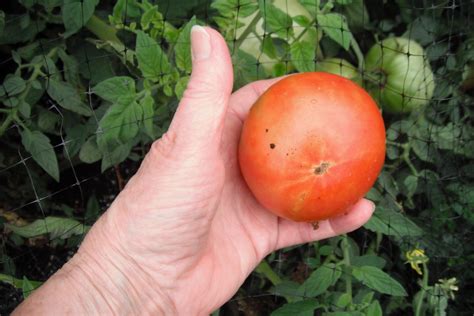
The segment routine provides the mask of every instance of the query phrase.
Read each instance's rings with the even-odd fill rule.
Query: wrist
[[[95,311],[118,314],[143,314],[164,315],[175,314],[175,308],[173,302],[160,287],[153,278],[147,277],[142,268],[135,262],[118,251],[116,246],[109,242],[109,236],[99,236],[108,230],[99,227],[104,224],[106,215],[100,219],[96,226],[88,235],[82,246],[71,260],[61,271],[72,287],[76,286],[83,295],[81,305],[85,307],[89,305]]]
[[[147,278],[142,269],[119,253],[108,239],[102,239],[104,216],[94,225],[75,256],[58,271],[42,286],[33,293],[15,312],[27,315],[33,313],[38,315],[47,314],[98,315],[126,314],[155,315],[173,315],[177,314],[173,301],[168,296],[153,279]]]

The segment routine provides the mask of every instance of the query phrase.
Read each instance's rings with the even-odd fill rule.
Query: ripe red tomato
[[[243,176],[257,200],[265,207],[279,216],[296,221],[315,222],[340,215],[365,195],[373,185],[383,166],[385,155],[385,132],[384,123],[378,107],[369,94],[356,84],[341,76],[320,72],[294,74],[279,81],[268,89],[253,105],[244,124],[239,145],[239,162]]]

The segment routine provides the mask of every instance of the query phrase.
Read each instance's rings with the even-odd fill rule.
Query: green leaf
[[[385,259],[375,255],[365,255],[361,256],[356,256],[352,258],[351,259],[351,264],[354,266],[359,266],[357,267],[366,266],[373,266],[378,268],[381,269],[385,266],[386,262]]]
[[[413,175],[408,175],[403,181],[403,183],[407,191],[407,197],[412,197],[415,193],[417,189],[418,181],[418,177]]]
[[[236,54],[235,52],[232,57],[232,62],[234,66],[234,88],[239,88],[244,85],[255,80],[259,79],[259,74],[257,64],[257,59],[253,56],[239,49]],[[264,71],[261,68],[260,71]]]
[[[31,112],[31,108],[30,104],[24,101],[25,100],[20,100],[18,105],[18,109],[21,114],[24,118],[30,118]]]
[[[298,0],[301,5],[305,7],[308,12],[310,12],[312,16],[316,15],[317,12],[319,12],[320,2],[320,0]]]
[[[390,295],[395,296],[407,296],[406,292],[402,285],[397,281],[381,270],[375,267],[369,266],[364,266],[362,267],[353,267],[352,274],[356,279],[368,287],[381,293]]]
[[[75,235],[84,235],[90,228],[90,227],[81,223],[74,219],[57,217],[52,216],[48,216],[43,219],[38,219],[31,223],[24,226],[16,226],[8,223],[4,226],[16,234],[22,237],[27,238],[37,237],[37,236],[49,234],[50,241],[58,238],[63,240]]]
[[[347,5],[352,3],[352,0],[336,0],[336,3],[343,5]]]
[[[79,68],[77,60],[72,55],[68,55],[64,50],[60,49],[59,51],[58,49],[58,55],[60,58],[63,64],[64,74],[65,80],[74,86],[79,86],[80,84],[79,72]]]
[[[143,122],[145,131],[148,136],[153,140],[156,138],[154,130],[154,107],[155,103],[153,98],[151,95],[147,95],[141,100],[140,101],[140,106],[142,107],[143,113]]]
[[[271,313],[271,316],[310,316],[314,315],[314,311],[320,306],[319,302],[313,299],[309,299],[307,300],[291,303],[286,304]]]
[[[399,237],[403,237],[407,236],[414,237],[423,235],[423,230],[420,228],[413,222],[409,219],[398,212],[395,212],[391,210],[379,207],[368,222],[363,226],[367,229],[372,231],[381,233],[386,235]]]
[[[215,0],[211,5],[211,7],[219,11],[222,16],[229,17],[233,17],[238,15],[239,18],[247,17],[255,12],[258,8],[257,3],[253,0]]]
[[[290,47],[290,51],[291,57],[292,62],[298,71],[303,72],[307,72],[314,71],[315,67],[315,43],[312,44],[308,42],[303,41],[299,42],[293,42]]]
[[[121,98],[128,97],[134,98],[136,93],[135,82],[131,77],[125,76],[117,76],[105,80],[96,85],[93,89],[93,92],[105,100],[115,103]]]
[[[24,275],[22,282],[22,292],[23,296],[25,299],[32,293],[35,288],[32,282],[30,282]]]
[[[3,82],[2,87],[0,90],[0,97],[5,96],[10,97],[18,94],[24,91],[26,87],[25,81],[20,77],[18,76],[8,76],[6,80]]]
[[[99,123],[101,129],[98,133],[97,140],[99,147],[104,154],[110,149],[108,146],[121,143],[126,143],[132,139],[137,135],[143,116],[143,110],[139,104],[134,100],[130,101],[129,95],[118,99],[116,103],[111,106]]]
[[[18,279],[12,276],[5,274],[0,273],[0,281],[3,282],[4,282],[13,286],[16,288],[21,289],[23,285],[23,279]],[[31,285],[32,285],[34,289],[38,288],[43,282],[38,281],[34,281],[28,280]]]
[[[177,98],[180,99],[181,99],[189,81],[190,77],[191,76],[183,76],[185,77],[181,77],[177,82],[175,88],[175,93]]]
[[[99,0],[64,0],[64,3],[62,7],[62,15],[63,21],[66,31],[63,37],[68,37],[73,34],[80,30],[86,24],[93,14],[96,6],[99,2]]]
[[[196,25],[196,19],[193,15],[193,17],[184,27],[180,32],[176,43],[174,48],[176,65],[181,70],[190,73],[192,69],[191,53],[190,44],[190,33],[192,26]]]
[[[268,55],[271,59],[276,59],[277,57],[277,51],[272,37],[270,36],[264,36],[261,45],[261,50],[264,54]]]
[[[50,133],[57,131],[58,126],[57,125],[60,121],[61,117],[59,115],[52,111],[45,110],[41,108],[39,110],[37,123],[40,130],[46,132],[52,132]]]
[[[382,193],[387,192],[388,192],[390,196],[394,199],[395,199],[398,194],[399,190],[396,182],[390,173],[383,171],[379,176],[377,180],[377,181],[383,189]]]
[[[310,26],[310,22],[311,22],[307,16],[303,15],[298,15],[293,17],[293,20],[301,26],[306,27]]]
[[[344,6],[342,11],[347,20],[349,26],[352,31],[356,32],[364,29],[364,27],[370,25],[369,14],[364,0],[351,0],[351,3]],[[388,21],[392,22],[391,20]]]
[[[369,316],[383,316],[382,309],[379,302],[376,300],[375,299],[369,306],[366,311],[366,315]]]
[[[293,34],[293,30],[292,26],[293,22],[291,17],[288,14],[274,6],[270,1],[259,1],[260,11],[264,19],[264,23],[263,27],[266,32],[271,31],[278,35],[281,39],[286,39]]]
[[[330,13],[326,14],[318,14],[317,17],[318,25],[322,27],[324,31],[330,38],[336,42],[346,50],[349,50],[350,44],[353,38],[352,34],[349,29],[344,16],[337,13]]]
[[[22,143],[25,148],[32,156],[33,160],[37,162],[49,175],[59,182],[59,170],[57,158],[56,154],[53,147],[50,142],[49,138],[45,135],[39,131],[35,131],[23,130],[21,133]]]
[[[118,0],[115,4],[113,8],[111,20],[116,24],[123,25],[125,20],[129,18],[139,17],[141,13],[140,7],[136,0]]]
[[[126,144],[121,144],[114,146],[112,150],[105,153],[104,154],[102,160],[101,167],[101,171],[102,173],[110,167],[114,165],[118,164],[124,161],[130,154],[131,148],[132,150],[132,146],[131,142]]]
[[[352,296],[347,293],[342,293],[337,299],[335,303],[336,306],[342,309],[349,305],[350,304],[352,300]]]
[[[96,139],[96,136],[92,136],[83,144],[80,150],[79,155],[80,160],[86,163],[93,163],[101,159],[102,158],[102,154],[98,147]]]
[[[274,295],[276,295],[284,297],[295,297],[295,298],[304,296],[304,290],[299,283],[291,281],[285,280],[281,281],[283,282],[277,284],[272,288],[271,293]]]
[[[136,48],[136,54],[138,62],[138,66],[142,73],[145,78],[152,80],[157,81],[164,75],[170,73],[171,67],[168,61],[166,54],[164,54],[159,44],[152,38],[142,31],[137,31]]]
[[[320,295],[326,291],[331,285],[335,284],[342,274],[342,270],[340,266],[336,266],[335,264],[330,263],[323,265],[313,272],[310,276],[301,286],[305,291],[305,297],[314,297]]]
[[[50,97],[58,103],[63,108],[82,115],[87,116],[93,115],[89,106],[85,105],[82,101],[80,96],[75,88],[74,88],[68,83],[52,79],[48,81],[47,87],[47,91]]]

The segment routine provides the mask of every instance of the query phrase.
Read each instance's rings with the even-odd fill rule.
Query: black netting
[[[130,0],[108,1],[14,0],[0,4],[0,102],[0,268],[0,314],[7,314],[29,293],[47,279],[73,255],[87,230],[106,209],[137,169],[152,141],[165,133],[191,74],[189,32],[193,24],[209,25],[220,31],[228,43],[234,67],[234,90],[252,81],[298,72],[324,71],[342,75],[364,87],[381,107],[387,130],[387,154],[384,169],[367,197],[376,202],[377,210],[365,227],[349,235],[277,251],[265,259],[231,299],[214,315],[314,315],[380,315],[379,310],[388,315],[468,315],[474,310],[473,273],[470,268],[474,252],[472,243],[474,220],[474,136],[473,119],[474,63],[473,2],[458,0],[208,0]],[[113,98],[117,90],[131,92],[134,101],[120,102]]]

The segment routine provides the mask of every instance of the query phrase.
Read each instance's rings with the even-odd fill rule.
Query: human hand
[[[237,150],[242,125],[250,107],[263,92],[278,79],[259,81],[249,84],[231,95],[233,80],[232,64],[226,43],[217,32],[209,28],[194,27],[192,33],[193,69],[190,81],[167,133],[153,144],[136,175],[132,178],[110,208],[92,228],[75,257],[44,286],[31,296],[18,311],[27,311],[35,301],[39,305],[55,289],[54,280],[63,282],[62,289],[73,289],[79,297],[79,302],[69,302],[71,312],[80,309],[89,313],[156,314],[203,315],[211,313],[230,298],[260,261],[271,252],[284,247],[331,237],[357,229],[369,219],[374,209],[373,204],[366,200],[359,201],[344,216],[320,222],[317,230],[307,223],[298,223],[279,218],[260,206],[246,185],[239,171]]]

